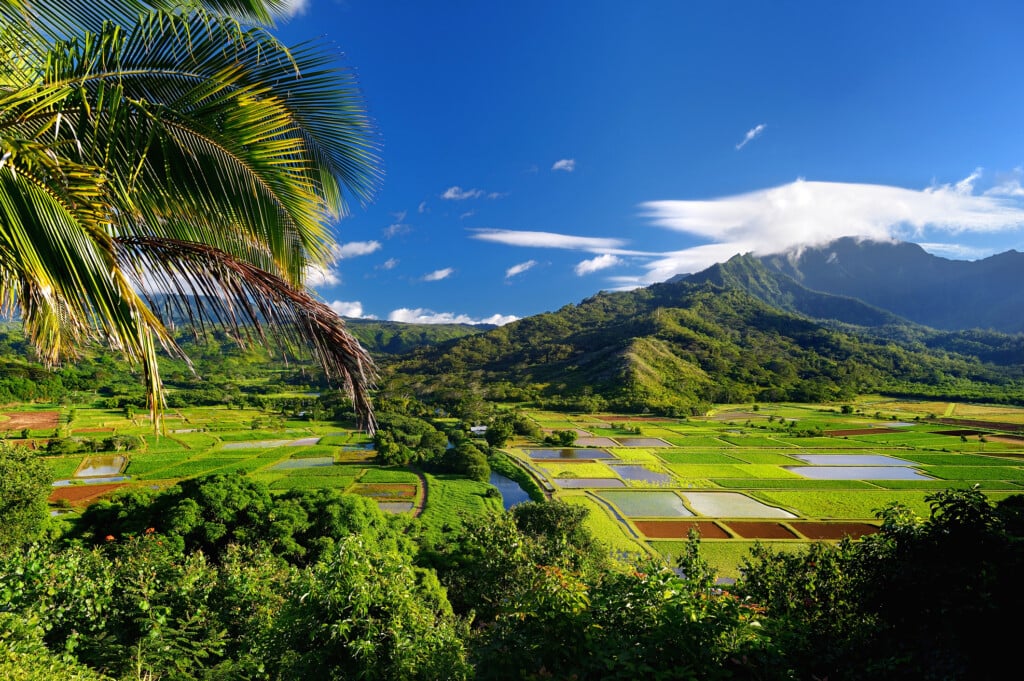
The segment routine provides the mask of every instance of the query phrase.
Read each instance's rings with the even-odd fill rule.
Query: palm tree
[[[346,384],[365,428],[374,429],[369,391],[375,376],[372,361],[329,307],[313,298],[303,284],[308,266],[328,264],[334,243],[328,224],[345,214],[349,200],[369,201],[380,177],[375,134],[351,75],[331,67],[332,56],[311,43],[287,49],[265,29],[272,13],[288,4],[282,0],[210,0],[188,4],[166,0],[51,0],[43,5],[25,0],[0,0],[0,273],[0,307],[19,316],[42,359],[53,364],[74,356],[82,345],[99,339],[117,350],[144,372],[154,425],[165,403],[156,359],[158,346],[184,358],[158,313],[157,298],[170,294],[175,314],[185,314],[195,323],[225,323],[242,341],[277,341],[310,348],[329,376]]]

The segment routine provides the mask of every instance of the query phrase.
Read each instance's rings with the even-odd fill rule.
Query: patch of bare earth
[[[798,539],[797,535],[781,524],[772,522],[765,522],[729,521],[727,524],[729,528],[742,538],[749,539]]]
[[[875,533],[879,531],[878,527],[869,523],[850,522],[846,523],[836,522],[789,522],[792,527],[809,539],[832,540],[838,540],[848,536],[853,539],[869,534]]]
[[[126,485],[119,483],[111,483],[110,484],[72,485],[60,487],[53,490],[49,498],[50,503],[66,502],[76,506],[85,506]]]
[[[56,428],[59,422],[59,412],[55,411],[42,411],[38,412],[5,412],[2,415],[8,418],[0,423],[0,429],[19,430],[26,428],[37,430],[53,429]]]

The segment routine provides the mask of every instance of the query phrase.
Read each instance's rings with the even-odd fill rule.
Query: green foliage
[[[463,643],[464,627],[454,616],[434,576],[415,569],[404,555],[392,552],[382,552],[358,539],[347,539],[314,566],[300,573],[290,585],[281,611],[264,646],[268,653],[267,670],[273,678],[346,679],[424,679],[464,679],[471,676]]]
[[[47,520],[47,499],[51,491],[52,472],[45,462],[32,450],[18,445],[12,446],[0,442],[0,552],[18,547],[36,538],[42,530]]]
[[[1011,661],[1012,636],[1001,623],[1017,615],[1024,601],[1014,583],[1024,562],[1018,497],[994,506],[976,489],[942,491],[929,496],[930,517],[923,522],[907,508],[894,503],[879,513],[882,530],[857,542],[844,541],[838,545],[815,544],[802,553],[785,555],[758,548],[746,562],[737,592],[765,607],[767,632],[779,643],[798,678],[893,678],[942,679],[996,678]]]
[[[239,474],[224,474],[191,479],[156,495],[140,490],[132,490],[92,505],[83,514],[78,524],[79,530],[100,545],[109,537],[141,536],[152,529],[186,552],[200,551],[218,562],[232,544],[263,548],[296,564],[307,564],[315,561],[338,541],[351,534],[359,534],[389,545],[408,545],[392,526],[390,517],[383,514],[372,501],[355,495],[345,495],[333,489],[294,489],[280,496],[273,496],[266,484]]]

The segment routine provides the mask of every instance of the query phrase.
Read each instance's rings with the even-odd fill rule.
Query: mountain
[[[418,347],[439,344],[450,340],[480,333],[496,328],[494,325],[448,324],[420,324],[362,319],[345,318],[345,323],[347,328],[367,350],[374,354],[394,355],[408,352]]]
[[[990,329],[1007,333],[1024,333],[1024,253],[1012,250],[977,261],[950,260],[929,254],[916,244],[879,242],[842,238],[822,247],[804,249],[796,253],[768,256],[759,259],[771,270],[783,274],[804,287],[814,291],[853,298],[911,321],[938,329]]]
[[[413,351],[391,367],[390,378],[426,397],[457,401],[472,393],[507,401],[530,400],[545,406],[590,410],[605,408],[685,413],[715,402],[838,400],[869,391],[979,399],[1024,399],[1021,365],[997,366],[978,357],[983,352],[1009,359],[1024,355],[1019,340],[996,334],[975,333],[961,338],[964,353],[949,351],[938,332],[911,324],[856,300],[812,292],[754,259],[742,257],[688,278],[628,292],[602,293],[557,311],[526,318],[488,332]],[[808,318],[807,313],[796,311],[841,300],[844,319],[828,324]],[[884,323],[885,333],[852,324],[854,319]],[[762,296],[791,307],[787,311],[762,300]]]

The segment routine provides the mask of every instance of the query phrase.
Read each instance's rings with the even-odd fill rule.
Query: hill
[[[542,405],[592,411],[605,408],[672,413],[699,411],[707,403],[721,402],[837,400],[868,391],[981,399],[1019,399],[1024,393],[1020,366],[996,360],[1013,360],[1019,353],[1019,339],[996,334],[947,335],[913,325],[858,301],[844,298],[844,319],[829,324],[811,319],[802,311],[829,299],[771,274],[753,260],[741,259],[689,278],[628,292],[602,293],[557,311],[526,318],[491,331],[433,348],[419,349],[397,363],[390,376],[424,396],[457,402],[460,395],[477,394],[500,400],[532,400]],[[851,324],[855,319],[883,323],[875,328]],[[791,307],[788,311],[763,301],[760,295]]]
[[[761,261],[771,270],[783,274],[809,290],[853,298],[917,323],[945,330],[976,328],[1012,333],[1024,333],[1024,254],[1013,250],[976,261],[951,260],[932,255],[916,244],[861,241],[844,237],[820,248],[807,248],[795,253],[762,257]]]
[[[434,345],[455,339],[484,332],[497,327],[490,325],[450,324],[415,324],[399,322],[346,318],[345,322],[349,331],[356,337],[365,348],[375,355],[389,355],[402,354],[422,346]]]

